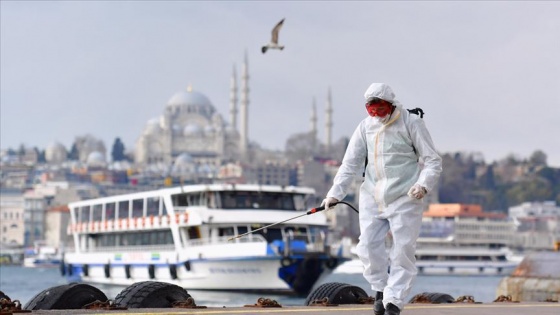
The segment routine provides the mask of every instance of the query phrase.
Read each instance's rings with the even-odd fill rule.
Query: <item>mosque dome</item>
[[[58,142],[53,142],[55,143],[49,144],[45,150],[45,158],[47,162],[52,163],[61,163],[65,161],[67,157],[67,152],[66,148],[62,144]]]
[[[157,118],[153,118],[155,119],[152,119],[147,122],[147,126],[145,130],[145,133],[150,135],[154,135],[159,133],[161,130],[160,126],[159,121]]]
[[[203,94],[199,92],[193,91],[190,87],[185,91],[180,91],[174,94],[169,100],[167,104],[168,107],[176,108],[180,108],[182,111],[186,111],[188,113],[194,113],[202,115],[209,119],[213,116],[216,111],[214,107],[208,98]]]
[[[193,172],[195,168],[195,162],[192,156],[187,153],[182,153],[175,159],[172,170],[175,173],[179,173],[184,174]]]
[[[89,165],[87,166],[97,166],[104,165],[105,163],[105,158],[103,154],[101,152],[97,151],[93,151],[88,155],[86,163]]]

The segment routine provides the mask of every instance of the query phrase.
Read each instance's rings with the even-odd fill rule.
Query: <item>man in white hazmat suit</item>
[[[436,186],[442,169],[441,158],[436,151],[430,135],[423,121],[419,116],[409,113],[396,99],[391,87],[383,83],[372,83],[365,92],[366,108],[369,116],[361,121],[351,137],[341,165],[334,179],[333,184],[322,204],[327,209],[345,197],[350,186],[358,174],[362,173],[366,164],[364,181],[360,187],[359,206],[360,234],[357,253],[364,266],[364,276],[376,293],[374,308],[374,315],[389,315],[400,314],[417,272],[415,264],[415,248],[420,229],[423,210],[422,198]],[[392,234],[393,244],[388,256],[385,244],[385,237],[390,230]],[[419,164],[419,157],[423,164]]]

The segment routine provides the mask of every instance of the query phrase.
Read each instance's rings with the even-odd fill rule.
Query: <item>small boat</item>
[[[61,270],[71,281],[80,281],[88,283],[127,286],[140,281],[164,281],[195,290],[215,290],[268,291],[294,293],[300,295],[307,295],[319,278],[329,273],[339,264],[349,259],[343,256],[343,248],[329,242],[329,227],[325,214],[319,213],[309,215],[309,204],[316,201],[313,188],[286,186],[235,184],[209,184],[205,185],[190,185],[81,201],[69,204],[71,219],[68,232],[73,235],[75,244],[72,251],[66,250]]]
[[[58,248],[47,245],[45,241],[36,241],[33,248],[26,249],[24,252],[23,265],[24,267],[37,268],[48,268],[59,267],[61,263],[62,259],[62,253],[58,249]]]

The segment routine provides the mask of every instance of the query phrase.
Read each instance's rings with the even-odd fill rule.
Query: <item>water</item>
[[[455,298],[464,295],[472,295],[477,302],[492,302],[496,297],[496,289],[502,277],[498,276],[418,276],[409,298],[418,293],[427,292],[437,292],[449,294]],[[19,266],[0,266],[0,290],[14,300],[18,300],[24,305],[37,294],[47,288],[67,283],[65,279],[61,276],[58,268],[47,269],[35,268],[26,268]],[[256,304],[258,298],[263,297],[275,300],[281,305],[290,306],[305,305],[305,297],[299,297],[283,295],[248,293],[221,292],[211,291],[188,290],[189,294],[194,298],[197,304],[210,307],[217,307],[226,306],[231,307]],[[351,284],[363,288],[370,295],[374,295],[361,274],[344,274],[340,273],[329,275],[320,280],[317,285],[328,282],[339,282]],[[105,293],[109,299],[113,299],[124,287],[110,287],[94,285]]]

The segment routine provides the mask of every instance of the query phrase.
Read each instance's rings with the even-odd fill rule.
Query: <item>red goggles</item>
[[[389,103],[380,99],[377,99],[377,98],[370,101],[366,104],[366,109],[369,115],[373,117],[375,116],[382,117],[383,117],[391,113],[393,105]]]

